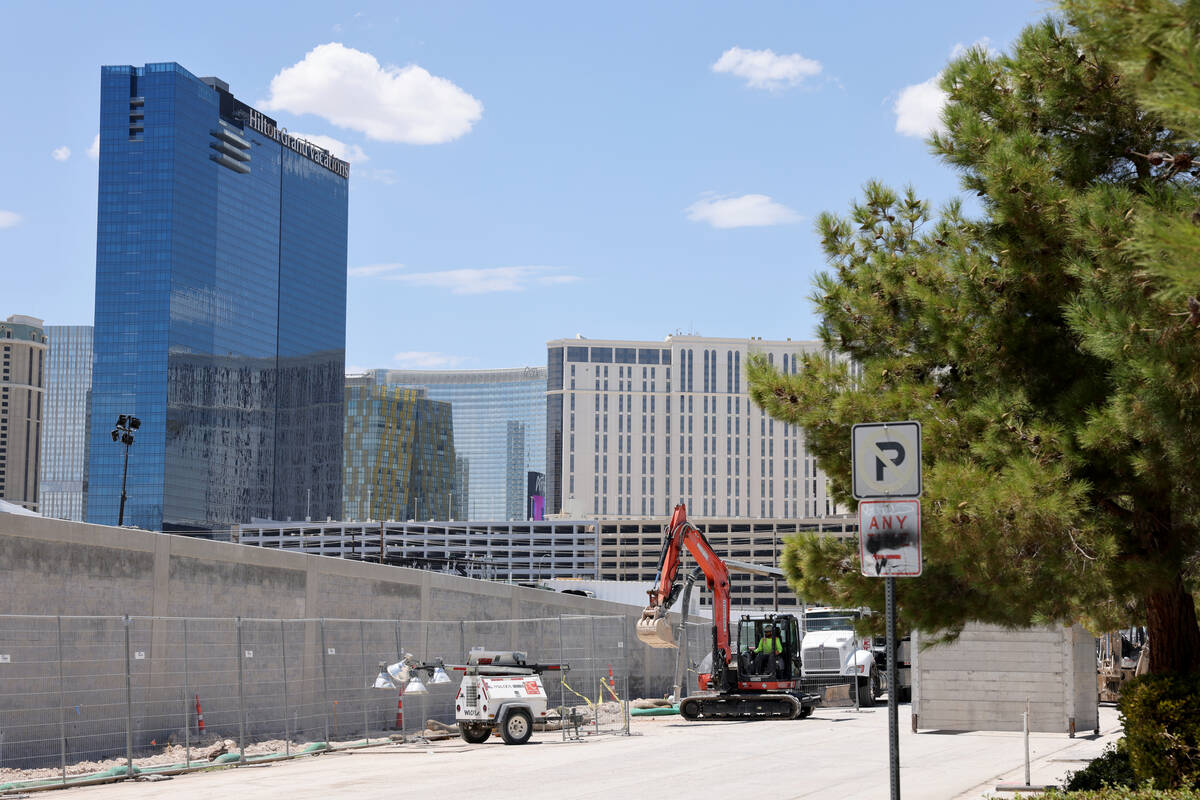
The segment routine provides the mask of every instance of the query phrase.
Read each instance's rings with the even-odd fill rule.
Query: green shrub
[[[1102,754],[1083,769],[1068,774],[1065,789],[1070,792],[1102,789],[1106,787],[1136,787],[1138,783],[1134,775],[1125,741],[1122,739],[1106,748]]]
[[[1200,791],[1193,789],[1154,789],[1146,787],[1135,789],[1124,786],[1114,786],[1103,789],[1088,789],[1083,792],[1062,792],[1053,788],[1042,794],[1023,794],[1017,795],[1026,800],[1200,800]]]
[[[1065,793],[1057,790],[1052,790],[1036,795],[1020,794],[1019,797],[1029,800],[1200,800],[1200,791],[1192,789],[1163,789],[1119,787],[1110,787],[1104,789]]]
[[[1167,788],[1185,787],[1200,788],[1200,676],[1148,675],[1135,678],[1122,686],[1119,704],[1129,759],[1138,783],[1152,781],[1155,786]]]

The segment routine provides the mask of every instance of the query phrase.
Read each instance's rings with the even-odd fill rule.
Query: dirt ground
[[[625,713],[623,704],[611,700],[593,708],[583,704],[572,708],[580,720],[580,728],[585,731],[597,724],[602,730],[623,727]],[[188,761],[188,750],[183,744],[169,743],[156,752],[134,756],[133,763],[136,769],[181,765]],[[191,743],[191,762],[193,767],[201,766],[196,762],[211,761],[224,752],[239,753],[236,740],[210,735],[202,743]],[[61,779],[62,769],[58,766],[26,769],[0,768],[0,784]],[[66,777],[71,778],[90,775],[127,765],[125,755],[105,759],[78,761],[66,765]],[[248,758],[287,754],[289,747],[284,739],[270,739],[246,744],[245,754]],[[457,727],[431,722],[421,734],[428,739],[441,739],[457,736]],[[390,738],[398,738],[400,734],[395,731],[373,731],[370,735],[371,740],[382,742]],[[363,740],[359,737],[330,743],[334,750]],[[299,753],[312,742],[291,742],[290,753]],[[408,730],[408,736],[418,735],[416,730]]]
[[[135,756],[132,761],[136,769],[184,764],[187,760],[188,750],[184,745],[170,744],[152,754]],[[63,775],[60,766],[26,769],[0,768],[0,784],[56,779]],[[236,740],[208,737],[203,745],[193,744],[191,748],[191,759],[193,766],[225,752],[239,753]],[[127,759],[124,755],[107,759],[78,761],[66,765],[66,774],[68,778],[88,775],[127,765]],[[247,757],[282,755],[287,752],[287,743],[282,738],[249,743],[244,750]],[[291,753],[299,753],[309,742],[291,742]],[[380,733],[377,737],[381,742],[386,738],[386,734]],[[335,747],[347,743],[334,743]]]

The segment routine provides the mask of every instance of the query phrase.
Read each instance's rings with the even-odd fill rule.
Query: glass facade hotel
[[[449,403],[452,409],[456,474],[453,518],[473,520],[523,520],[527,518],[526,476],[529,471],[545,472],[546,370],[537,366],[489,370],[372,370],[367,372],[374,384],[423,389],[430,399]]]
[[[198,78],[176,63],[102,67],[96,294],[87,521],[116,524],[121,491],[123,448],[110,437],[112,424],[124,413],[142,421],[129,454],[126,523],[153,530],[220,530],[253,518],[294,519],[341,516],[348,165],[315,146],[279,131],[274,121],[236,99],[218,78]]]
[[[55,325],[44,327],[49,343],[46,362],[44,414],[42,428],[42,449],[39,511],[43,516],[79,521],[84,520],[86,481],[88,399],[91,385],[93,328],[89,325]]]
[[[428,399],[422,390],[373,385],[368,377],[347,379],[346,394],[344,504],[345,516],[352,519],[404,520],[413,519],[447,519],[454,502],[455,455],[450,404]]]

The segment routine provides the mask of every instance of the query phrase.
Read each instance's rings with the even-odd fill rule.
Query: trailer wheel
[[[506,717],[500,728],[501,735],[505,743],[511,745],[517,745],[526,743],[532,735],[532,717],[526,709],[514,709]]]
[[[472,744],[479,744],[484,742],[490,737],[491,731],[491,725],[483,724],[461,723],[460,726],[460,735],[463,740]]]

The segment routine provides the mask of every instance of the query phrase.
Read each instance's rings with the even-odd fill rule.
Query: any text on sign
[[[919,576],[922,571],[920,532],[920,503],[916,500],[866,500],[859,503],[859,517],[861,572],[864,576],[873,577]]]
[[[857,424],[852,427],[853,494],[856,499],[869,499],[919,497],[922,491],[921,454],[921,423],[914,421]]]

